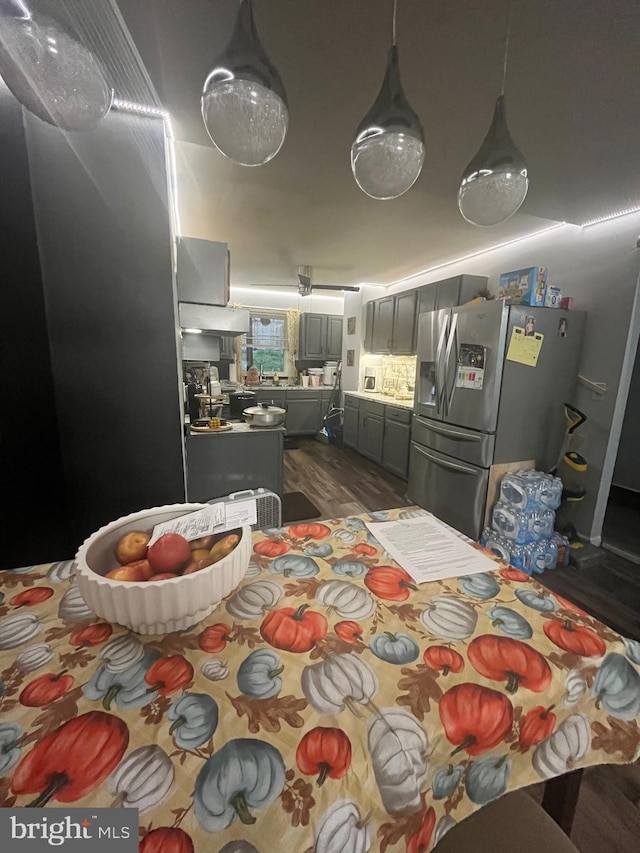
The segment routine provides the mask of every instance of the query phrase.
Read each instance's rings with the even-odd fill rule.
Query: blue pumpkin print
[[[443,799],[450,796],[457,788],[465,772],[465,767],[461,765],[456,766],[451,765],[436,772],[433,778],[432,787],[432,794],[434,799]]]
[[[492,621],[492,625],[498,629],[503,635],[517,639],[530,639],[533,635],[533,630],[529,622],[522,616],[512,609],[501,606],[495,606],[487,610],[487,615]]]
[[[25,574],[32,571],[36,567],[33,565],[29,566],[25,566],[15,568],[8,570],[15,574]]]
[[[625,646],[627,655],[632,662],[636,664],[640,665],[640,642],[624,637],[622,637]]]
[[[486,600],[494,597],[500,593],[500,586],[496,579],[486,573],[480,573],[461,578],[459,585],[462,592],[469,596],[482,600]]]
[[[550,596],[542,594],[533,589],[517,589],[515,592],[517,598],[526,606],[531,608],[539,612],[551,612],[556,610],[558,605]]]
[[[595,676],[592,689],[592,694],[596,701],[596,708],[602,707],[612,716],[620,720],[631,721],[640,714],[640,675],[633,665],[623,655],[616,653],[608,653]]]
[[[350,530],[355,531],[365,529],[365,524],[361,518],[355,517],[350,518],[345,518],[344,523]]]
[[[279,677],[284,669],[277,654],[269,649],[259,649],[250,653],[240,666],[237,675],[237,682],[239,690],[246,696],[257,699],[266,699],[275,696],[280,692],[283,680]]]
[[[506,791],[508,781],[512,771],[513,761],[505,756],[489,755],[476,759],[467,770],[465,780],[465,790],[471,801],[478,805],[484,805],[502,796]]]
[[[21,729],[18,723],[8,721],[6,722],[0,722],[0,776],[2,776],[14,767],[18,762],[21,752]]]
[[[332,564],[332,570],[335,574],[340,576],[359,577],[367,573],[368,568],[366,564],[358,561],[344,559],[342,560],[338,560]]]
[[[317,563],[311,557],[292,554],[279,556],[272,561],[269,567],[271,571],[277,574],[281,574],[285,577],[291,577],[300,578],[313,577],[319,573],[319,568]]]
[[[369,642],[369,647],[375,656],[386,662],[398,665],[406,664],[416,660],[419,654],[419,647],[413,638],[407,634],[403,633],[396,633],[386,632],[383,634],[375,635]]]
[[[387,511],[374,511],[369,513],[369,518],[373,521],[386,521],[389,519],[389,515]]]
[[[162,654],[146,647],[142,659],[121,672],[113,672],[108,670],[105,665],[98,668],[91,678],[83,688],[84,695],[91,700],[103,699],[102,705],[105,710],[110,711],[112,702],[121,710],[143,707],[157,698],[157,691],[150,691],[149,686],[144,680],[144,676],[151,664],[160,658]]]
[[[195,749],[206,743],[216,731],[219,716],[218,705],[212,697],[206,694],[186,693],[182,697],[172,704],[168,711],[167,716],[172,723],[168,734],[173,735],[177,747],[185,749]]]
[[[305,549],[304,554],[308,556],[324,558],[330,556],[333,552],[333,548],[331,544],[327,542],[318,542],[320,543],[308,545]]]
[[[251,811],[257,809],[265,809],[279,797],[284,787],[286,769],[281,753],[269,743],[253,738],[231,739],[207,760],[198,773],[193,796],[195,817],[202,828],[209,832],[217,832],[229,827],[237,817],[245,824],[255,823],[256,818]]]

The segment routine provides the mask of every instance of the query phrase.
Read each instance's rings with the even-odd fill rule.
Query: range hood
[[[227,308],[203,304],[179,302],[179,321],[182,329],[197,329],[209,335],[226,336],[235,336],[248,333],[250,325],[249,309],[240,308]]]

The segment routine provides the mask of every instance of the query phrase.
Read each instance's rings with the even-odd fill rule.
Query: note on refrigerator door
[[[529,334],[525,328],[514,326],[507,353],[506,360],[517,362],[532,367],[536,367],[540,352],[544,339],[544,335],[534,331]]]
[[[418,583],[422,583],[469,575],[496,569],[496,562],[475,548],[468,540],[426,512],[425,515],[389,522],[373,523],[365,522],[368,528],[396,562]]]

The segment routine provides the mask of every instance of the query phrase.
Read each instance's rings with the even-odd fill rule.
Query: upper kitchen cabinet
[[[339,316],[308,313],[302,313],[300,320],[299,345],[298,359],[305,361],[315,361],[331,359],[340,360],[342,352],[342,342],[343,318]]]
[[[391,296],[375,301],[373,318],[372,345],[371,351],[375,353],[387,353],[391,351],[393,331],[394,303],[394,297]]]
[[[418,313],[425,313],[435,310],[454,307],[464,304],[474,298],[478,292],[487,288],[488,279],[482,276],[468,275],[460,275],[439,282],[435,282],[419,289],[418,294]]]
[[[395,296],[388,296],[370,303],[371,309],[367,306],[365,325],[365,350],[375,353],[412,354],[415,350],[415,335],[416,291],[412,290]]]
[[[229,301],[229,287],[230,255],[227,243],[218,242],[186,237],[181,237],[177,243],[177,279],[178,301],[221,306],[226,306]]]
[[[394,297],[393,329],[391,350],[393,354],[404,354],[409,355],[415,353],[415,327],[417,295],[416,290],[399,294]]]

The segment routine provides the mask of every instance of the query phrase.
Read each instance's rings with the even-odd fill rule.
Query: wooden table
[[[74,587],[72,561],[0,573],[0,676],[5,685],[0,705],[0,805],[9,805],[138,806],[142,853],[312,851],[428,851],[454,824],[503,793],[595,764],[632,762],[640,753],[640,644],[627,640],[518,571],[498,563],[494,572],[417,587],[364,527],[367,520],[396,519],[416,511],[404,509],[292,526],[255,535],[253,559],[243,584],[201,624],[182,634],[141,638],[95,619]],[[567,802],[551,791],[547,799],[559,803],[558,818]]]

